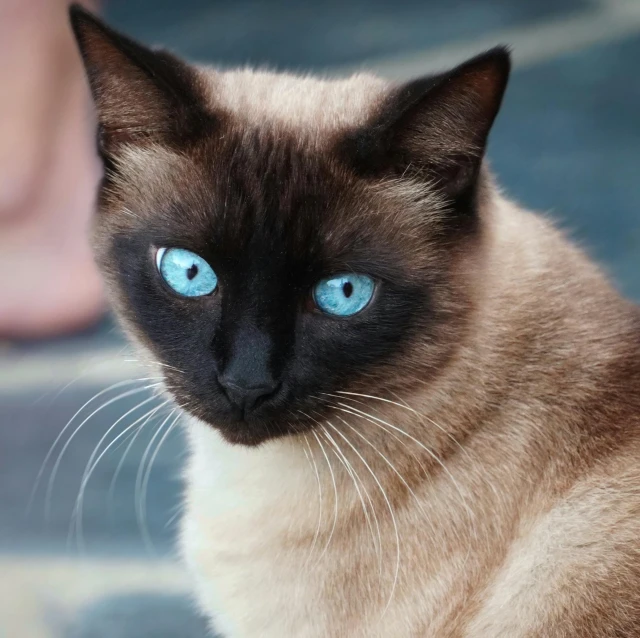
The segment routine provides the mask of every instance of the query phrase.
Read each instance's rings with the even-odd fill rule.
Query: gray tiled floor
[[[231,2],[200,0],[178,3],[173,0],[112,0],[107,9],[114,23],[149,41],[162,43],[197,59],[226,64],[262,64],[291,69],[315,69],[363,61],[370,58],[407,52],[472,37],[491,31],[564,15],[589,7],[591,0],[406,0],[395,2],[388,0],[368,0],[313,2],[238,0]]]
[[[28,393],[2,397],[0,404],[0,424],[19,423],[19,433],[11,437],[11,445],[0,446],[0,466],[4,480],[0,482],[0,509],[3,523],[0,527],[0,549],[11,548],[23,552],[36,551],[75,552],[79,545],[78,528],[70,525],[86,465],[103,434],[116,424],[99,449],[98,456],[112,440],[121,437],[99,462],[86,484],[82,513],[82,549],[87,552],[132,554],[146,551],[136,510],[134,491],[141,460],[156,430],[170,411],[160,409],[135,440],[124,432],[133,422],[160,403],[157,399],[150,400],[150,391],[142,391],[113,403],[90,418],[73,438],[70,445],[64,449],[69,436],[64,436],[55,447],[29,510],[24,505],[29,502],[36,477],[44,459],[61,430],[78,409],[102,388],[91,387],[78,391],[71,390],[55,396],[44,395],[36,402]],[[150,529],[153,551],[164,554],[170,551],[175,526],[172,522],[178,506],[180,485],[179,472],[184,450],[181,432],[177,427],[164,443],[154,461],[153,472],[145,499],[145,520]],[[66,434],[71,435],[96,408],[121,393],[145,384],[117,388],[87,406],[72,423]],[[56,480],[50,484],[50,476],[61,453]],[[115,469],[124,460],[114,483]],[[135,411],[141,401],[148,402]],[[124,456],[131,440],[133,444]]]
[[[67,631],[67,638],[141,638],[141,619],[143,619],[145,635],[154,638],[202,638],[206,635],[206,623],[193,613],[191,601],[187,597],[159,595],[125,595],[98,602],[82,611],[78,618],[74,619]]]
[[[635,77],[640,50],[640,29],[637,35],[581,50],[515,72],[491,141],[490,157],[502,183],[513,196],[529,206],[550,212],[607,267],[625,292],[640,301],[640,83]],[[474,37],[506,27],[530,25],[587,10],[598,2],[585,0],[443,0],[306,3],[281,0],[274,2],[213,2],[209,0],[110,0],[106,7],[115,24],[151,42],[161,42],[195,58],[233,64],[249,61],[289,68],[315,69],[362,62],[371,57],[408,53]],[[37,557],[101,558],[106,561],[148,555],[136,515],[134,490],[139,463],[152,433],[150,426],[137,440],[125,460],[115,487],[110,491],[113,475],[127,443],[105,456],[87,486],[83,519],[85,553],[79,555],[75,535],[68,544],[70,519],[84,469],[94,447],[110,426],[133,405],[133,396],[98,413],[67,447],[51,495],[51,516],[44,522],[45,497],[51,462],[28,516],[24,512],[36,475],[49,447],[71,416],[90,397],[104,387],[100,384],[73,384],[58,394],[62,381],[44,389],[25,385],[19,393],[0,390],[0,571],[2,556]],[[201,624],[181,598],[151,596],[143,587],[123,596],[116,591],[62,623],[44,623],[69,638],[201,635]],[[155,551],[164,558],[171,554],[173,535],[171,520],[179,497],[179,471],[184,446],[177,432],[160,451],[149,486],[148,524]],[[122,344],[117,330],[107,324],[96,331],[60,342],[20,346],[20,356],[41,366],[53,355],[77,353]],[[159,633],[155,609],[173,609],[183,629],[173,629],[167,620]],[[118,424],[112,436],[132,422],[129,417]],[[0,637],[5,619],[0,614]]]
[[[511,194],[529,207],[551,212],[598,260],[606,265],[624,292],[640,301],[640,83],[634,77],[634,69],[640,57],[640,35],[624,41],[609,43],[564,56],[514,74],[502,111],[493,133],[489,153],[501,181]]]

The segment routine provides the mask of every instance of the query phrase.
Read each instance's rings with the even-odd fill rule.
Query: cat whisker
[[[330,474],[334,492],[334,514],[333,523],[325,545],[315,564],[318,564],[322,559],[328,550],[331,541],[337,525],[338,515],[338,493],[335,475],[328,456],[324,447],[319,437],[316,432],[312,432],[318,444],[327,463]]]
[[[74,430],[62,447],[53,466],[45,494],[45,521],[48,521],[50,517],[50,507],[55,480],[62,460],[68,448],[76,436],[85,425],[97,414],[105,408],[123,399],[161,385],[159,383],[151,384],[124,392],[108,400],[102,404],[87,416]],[[63,429],[54,442],[43,463],[43,468],[45,467],[59,441],[64,433],[83,408],[90,404],[91,399],[81,409],[77,411],[69,422]],[[96,398],[105,392],[104,391],[93,397]]]
[[[402,439],[399,435],[389,430],[389,435],[401,445],[403,446],[416,462],[422,471],[423,475],[427,478],[430,478],[430,473],[422,462],[420,458],[413,449],[408,445],[407,441]],[[357,399],[346,397],[345,399],[374,410],[376,408],[372,408],[362,401]],[[331,396],[340,400],[344,398],[334,394],[324,393],[327,396]],[[330,403],[325,400],[328,406],[334,409],[341,409],[337,406]]]
[[[318,519],[316,528],[311,545],[309,553],[304,563],[305,569],[311,559],[320,533],[320,528],[322,519],[323,507],[322,489],[320,477],[316,461],[307,436],[305,433],[304,438],[307,447],[304,451],[307,458],[312,465],[317,480],[318,492]]]
[[[123,386],[152,379],[146,378],[144,379],[125,380],[113,384],[95,394],[78,409],[58,434],[52,444],[49,448],[41,465],[38,472],[28,501],[26,510],[27,514],[30,512],[41,480],[47,465],[55,449],[67,430],[79,414],[89,405],[95,400],[107,393],[117,388]]]
[[[162,446],[177,423],[181,415],[179,412],[160,439],[157,446],[151,457],[141,483],[138,488],[138,478],[141,470],[144,466],[145,457],[152,446],[153,442],[177,409],[174,409],[165,419],[156,431],[149,444],[141,461],[136,479],[135,497],[136,503],[136,516],[146,550],[155,553],[155,549],[150,535],[146,520],[146,501],[148,490],[148,486],[153,465]]]
[[[138,523],[141,531],[142,529],[142,523],[140,490],[143,482],[144,471],[146,462],[155,441],[161,434],[164,427],[178,409],[174,407],[155,430],[147,444],[138,464],[138,467],[134,484],[134,501]]]
[[[118,419],[106,432],[95,447],[85,468],[75,505],[72,512],[69,535],[69,541],[71,538],[71,531],[75,525],[76,536],[79,550],[84,550],[83,533],[82,529],[83,521],[84,493],[91,477],[96,468],[100,462],[113,446],[139,423],[144,421],[141,427],[159,410],[167,404],[168,400],[153,408],[138,418],[115,437],[98,456],[98,451],[107,436],[116,426],[121,421],[127,416],[147,403],[156,397],[150,397],[136,406]]]
[[[408,411],[416,415],[422,422],[427,421],[446,435],[465,455],[469,456],[468,452],[451,433],[426,415],[416,410],[403,401],[396,395],[394,395],[399,401],[394,401],[385,398],[367,394],[343,391],[337,391],[338,395],[343,395],[342,397],[336,396],[336,394],[324,393],[335,398],[344,398],[344,395],[350,396],[356,396],[374,400],[390,404]]]
[[[420,414],[415,410],[401,403],[373,395],[366,394],[347,391],[341,391],[339,390],[334,393],[322,393],[320,394],[338,399],[344,400],[345,398],[356,397],[371,399],[394,405],[403,409],[408,410],[418,415]]]
[[[138,409],[152,401],[156,400],[156,396],[151,396],[137,404],[122,415],[106,430],[94,448],[85,467],[83,475],[83,482],[86,477],[89,469],[93,464],[94,460],[98,454],[103,443],[114,429],[127,417],[138,410]],[[134,423],[135,425],[143,419],[137,419]],[[110,444],[112,446],[114,441],[119,440],[120,435]],[[167,403],[165,400],[158,408]],[[128,427],[124,432],[130,431]]]
[[[130,440],[119,461],[109,486],[107,502],[110,514],[110,518],[112,518],[113,504],[116,484],[124,463],[137,439],[148,424],[152,423],[156,415],[154,414],[151,419],[149,419],[142,423],[130,436]]]
[[[168,529],[176,520],[181,514],[183,510],[182,504],[180,503],[174,507],[175,511],[169,518],[166,522],[164,526],[164,529]]]
[[[461,444],[453,435],[430,417],[424,413],[418,412],[412,408],[396,394],[391,393],[408,409],[414,412],[422,421],[427,420],[432,425],[444,433],[467,458],[467,459],[471,460],[471,456],[468,450],[464,447]]]
[[[399,532],[397,522],[393,508],[385,490],[375,473],[362,455],[346,436],[330,422],[326,420],[326,424],[340,436],[354,452],[365,466],[371,475],[381,493],[389,511],[393,525],[396,544],[396,562],[393,582],[390,594],[381,616],[384,617],[392,601],[398,581],[401,560],[400,541]]]
[[[464,455],[470,460],[473,460],[468,451],[463,447],[455,437],[432,419],[426,415],[419,412],[410,406],[405,401],[401,403],[377,396],[359,393],[342,391],[338,391],[338,395],[348,395],[343,398],[367,407],[365,403],[349,397],[357,396],[391,404],[409,411],[417,416],[423,425],[427,421],[445,434]],[[475,523],[475,519],[464,496],[460,494],[461,498],[471,522],[473,534],[477,539],[477,531]],[[404,444],[419,464],[426,476],[430,476],[417,456],[405,442]],[[449,476],[453,482],[459,494],[461,490],[452,475],[448,472]],[[400,440],[393,432],[383,428],[391,436],[397,440]],[[340,399],[336,394],[324,393],[328,396]],[[438,456],[437,462],[445,469]],[[403,401],[401,398],[396,396],[399,401]],[[409,436],[406,432],[404,436]],[[381,427],[379,423],[375,424]]]
[[[182,374],[186,373],[182,370],[178,368],[165,363],[153,360],[150,360],[143,362],[138,359],[132,358],[130,359],[124,359],[125,362],[137,363],[139,366],[143,367],[152,368],[158,366],[166,368]]]
[[[337,418],[360,438],[379,455],[398,477],[399,479],[414,499],[419,509],[430,526],[434,534],[434,538],[436,535],[436,531],[431,518],[424,509],[420,500],[413,490],[399,471],[391,461],[370,441],[360,432],[337,414]]]
[[[469,505],[467,498],[453,475],[436,453],[413,436],[402,429],[383,420],[351,406],[339,402],[334,408],[355,416],[359,416],[384,430],[389,434],[389,428],[405,436],[412,441],[422,449],[436,462],[451,481],[459,495],[463,505],[468,515],[475,536],[477,539],[477,533],[475,525],[475,520],[473,511]]]
[[[361,503],[363,512],[369,529],[371,534],[374,550],[378,554],[379,572],[380,576],[382,572],[382,547],[381,534],[379,524],[371,498],[363,483],[355,470],[338,444],[325,427],[320,425],[326,437],[334,448],[334,452],[339,460],[345,468],[353,483]],[[358,483],[362,484],[362,488],[366,493],[369,504],[376,522],[378,544],[376,544],[376,538],[368,509],[365,503]]]

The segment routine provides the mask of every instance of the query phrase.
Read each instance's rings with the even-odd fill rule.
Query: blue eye
[[[373,296],[375,285],[374,280],[366,275],[354,274],[345,274],[321,280],[315,287],[313,291],[313,298],[318,308],[328,314],[339,316],[351,316],[365,308]]]
[[[156,265],[165,282],[178,294],[189,297],[197,297],[211,294],[217,288],[218,280],[216,275],[211,267],[203,258],[188,250],[177,248],[159,248],[156,255]]]

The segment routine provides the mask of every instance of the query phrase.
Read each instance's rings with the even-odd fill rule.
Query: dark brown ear
[[[505,47],[497,47],[464,63],[449,72],[413,81],[396,89],[381,106],[371,123],[349,135],[344,146],[347,155],[360,171],[371,174],[390,173],[418,175],[436,182],[450,198],[456,198],[467,191],[475,181],[491,127],[499,109],[509,76],[510,57]]]
[[[70,19],[84,63],[97,110],[100,131],[99,140],[101,153],[109,155],[120,144],[150,140],[167,142],[182,141],[198,132],[211,118],[206,113],[196,75],[190,67],[169,53],[162,51],[154,51],[111,29],[80,6],[74,4],[70,9]]]

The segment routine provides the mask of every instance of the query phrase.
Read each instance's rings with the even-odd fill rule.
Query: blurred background
[[[153,380],[139,367],[109,316],[84,238],[99,168],[93,156],[93,122],[84,79],[66,19],[67,2],[60,0],[0,0],[0,389],[0,637],[185,638],[204,635],[203,623],[190,608],[185,577],[174,559],[174,537],[179,514],[180,472],[184,454],[179,428],[170,429],[169,410],[151,397]],[[398,80],[444,68],[500,42],[512,46],[516,68],[491,139],[488,156],[506,192],[526,206],[550,214],[604,266],[626,296],[640,299],[640,0],[346,0],[309,3],[298,0],[107,0],[87,4],[117,27],[149,43],[165,45],[191,59],[225,65],[253,64],[291,70],[347,73],[364,67]]]

